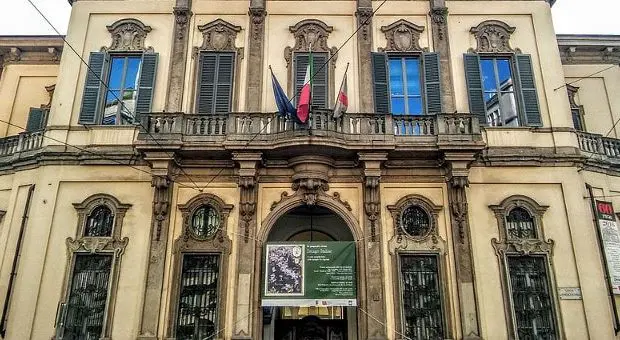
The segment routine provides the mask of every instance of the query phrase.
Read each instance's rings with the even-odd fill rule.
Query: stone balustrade
[[[0,157],[10,156],[18,153],[23,152],[34,150],[40,148],[42,144],[44,132],[42,129],[41,131],[29,132],[24,132],[17,134],[19,135],[4,137],[6,138],[0,138]]]
[[[602,135],[583,132],[578,131],[577,133],[579,145],[580,149],[590,154],[597,154],[601,156],[605,156],[612,159],[620,160],[620,140],[612,138],[604,137]]]

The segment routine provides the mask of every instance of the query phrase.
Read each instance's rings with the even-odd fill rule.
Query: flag
[[[303,85],[299,94],[297,109],[297,116],[298,120],[302,123],[306,123],[308,120],[310,109],[311,99],[312,77],[312,72],[313,60],[311,51],[310,51],[308,60],[308,64],[304,81]]]
[[[278,109],[278,113],[283,116],[288,117],[292,117],[296,114],[296,110],[280,85],[277,79],[270,68],[272,80],[272,85],[276,104]]]
[[[333,117],[337,118],[341,117],[343,113],[345,113],[348,107],[347,84],[347,72],[345,69],[345,72],[338,95],[337,96],[336,103],[334,108]],[[348,64],[347,67],[348,70]]]

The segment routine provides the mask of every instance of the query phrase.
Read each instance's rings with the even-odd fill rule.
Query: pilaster
[[[448,195],[451,218],[452,234],[454,253],[456,264],[456,275],[458,292],[462,339],[469,340],[482,339],[479,326],[478,304],[475,288],[475,279],[471,241],[471,231],[468,216],[468,202],[466,189],[469,185],[468,177],[469,171],[469,166],[474,159],[474,153],[458,153],[445,153],[445,160],[448,166]]]
[[[167,97],[165,106],[167,112],[178,112],[182,111],[182,101],[183,95],[189,37],[189,23],[192,13],[190,10],[191,0],[178,0],[173,10],[175,21],[173,32],[173,39],[171,55],[169,80],[168,82]]]
[[[441,83],[442,104],[444,112],[449,113],[453,113],[456,109],[455,105],[454,88],[451,69],[450,47],[447,18],[448,16],[448,9],[445,5],[445,0],[430,0],[431,11],[430,11],[433,42],[434,51],[439,53],[440,61]]]
[[[371,1],[362,0],[358,0],[356,13],[357,23],[358,27],[362,26],[357,37],[358,59],[359,98],[360,101],[359,112],[374,112],[374,102],[372,76],[372,69],[371,54],[373,46],[373,33],[372,15],[373,11]]]
[[[247,74],[246,111],[251,112],[261,112],[263,69],[265,25],[266,11],[264,7],[264,3],[258,3],[256,8],[251,4],[248,14],[250,17],[251,31],[248,46],[248,55],[249,59],[247,64],[248,66]]]
[[[366,306],[361,306],[366,309],[368,315],[362,314],[361,316],[366,318],[367,330],[367,339],[387,339],[386,325],[385,300],[383,294],[383,253],[381,250],[382,231],[381,224],[381,203],[380,190],[381,168],[382,163],[387,160],[387,153],[359,153],[359,160],[363,162],[364,186],[364,210],[365,214],[364,223],[364,232],[365,238],[362,243],[366,250]]]
[[[233,159],[239,166],[239,189],[240,193],[239,214],[239,227],[237,233],[244,236],[237,237],[237,265],[236,290],[234,306],[234,320],[233,339],[250,339],[256,337],[253,333],[255,318],[253,311],[256,307],[252,296],[255,289],[254,282],[258,282],[253,275],[261,275],[254,271],[256,244],[256,232],[257,226],[256,211],[258,187],[257,188],[258,176],[257,168],[262,159],[262,154],[258,152],[251,152],[245,153],[233,153]]]

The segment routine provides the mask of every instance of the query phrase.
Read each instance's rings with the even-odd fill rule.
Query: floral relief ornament
[[[379,49],[381,52],[386,51],[408,52],[413,51],[423,51],[419,44],[420,35],[424,31],[424,27],[415,24],[403,19],[401,19],[387,26],[382,26],[381,30],[385,35],[387,43],[385,48]]]
[[[512,27],[502,21],[494,20],[488,20],[481,23],[477,26],[470,29],[470,31],[475,37],[477,44],[477,48],[472,51],[479,53],[489,53],[512,52],[520,53],[520,49],[513,49],[510,45],[510,38],[516,27]]]
[[[232,24],[221,19],[217,19],[213,21],[203,25],[198,26],[199,31],[203,33],[203,42],[199,49],[199,50],[218,51],[238,51],[239,49],[235,47],[235,42],[237,35],[237,33],[241,31],[241,27]],[[241,57],[242,53],[239,54]]]
[[[151,52],[153,51],[152,47],[145,47],[145,40],[148,33],[152,30],[150,26],[146,26],[139,20],[131,18],[121,19],[110,25],[107,28],[111,35],[112,41],[110,47],[102,47],[101,51],[138,51]]]

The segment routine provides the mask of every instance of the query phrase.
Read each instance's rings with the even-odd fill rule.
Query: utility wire
[[[50,21],[39,9],[31,0],[25,0],[28,1],[50,26],[64,42],[74,53],[87,68],[97,79],[105,88],[107,93],[111,93],[116,100],[121,104],[121,110],[125,110],[125,112],[130,116],[134,115],[129,111],[125,105],[124,101],[119,98],[114,92],[109,90],[109,85],[104,82],[99,75],[94,72],[90,66],[71,44],[66,40],[65,36],[60,33]],[[159,142],[141,122],[134,117],[134,122],[137,122],[142,128],[156,143],[161,149],[164,149],[162,145]],[[180,171],[193,183],[196,189],[200,192],[202,192],[197,183],[185,171],[183,167],[179,166]],[[87,74],[88,77],[88,71]]]
[[[566,83],[554,89],[554,91],[558,91],[557,90],[567,86],[570,85],[571,85],[579,81],[586,79],[603,72],[608,70],[614,67],[619,66],[614,64],[606,68],[593,73],[587,76],[580,78],[577,79],[568,83]]]

